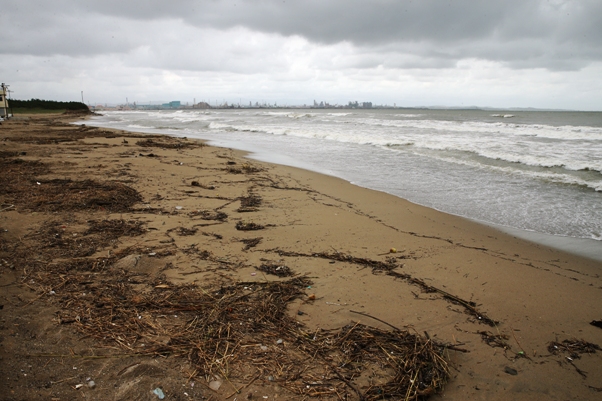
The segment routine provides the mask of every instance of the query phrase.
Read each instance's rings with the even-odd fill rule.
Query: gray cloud
[[[429,95],[439,104],[460,95],[473,97],[462,100],[474,104],[480,103],[479,96],[490,99],[489,105],[529,93],[532,102],[574,98],[586,109],[599,104],[600,74],[602,67],[602,0],[515,0],[493,1],[454,0],[318,0],[101,0],[3,0],[0,15],[0,52],[3,56],[0,72],[4,81],[16,83],[31,92],[45,88],[51,93],[79,93],[81,88],[90,87],[103,96],[125,92],[142,97],[170,88],[174,93],[192,97],[201,92],[240,97],[258,92],[299,99],[321,93],[342,100],[359,92],[394,103],[399,92],[425,103]],[[469,92],[460,84],[472,86]]]
[[[286,36],[298,35],[312,42],[326,45],[347,42],[359,48],[378,48],[394,45],[399,50],[425,59],[417,64],[438,68],[464,58],[481,58],[505,63],[514,68],[577,69],[602,58],[602,2],[597,0],[565,1],[524,0],[486,1],[459,0],[451,1],[428,0],[412,1],[384,0],[367,1],[353,0],[252,0],[204,1],[184,0],[173,2],[161,0],[127,1],[115,0],[93,1],[9,1],[0,22],[13,28],[13,32],[4,37],[4,53],[81,55],[129,51],[138,46],[151,45],[154,37],[175,35],[178,42],[188,40],[176,31],[155,32],[157,21],[176,20],[181,24],[202,29],[211,28],[224,30],[240,27],[255,31]]]

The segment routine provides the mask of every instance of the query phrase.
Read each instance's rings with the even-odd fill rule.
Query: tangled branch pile
[[[173,286],[161,281],[151,281],[125,270],[117,272],[112,259],[82,260],[55,265],[51,269],[36,272],[36,281],[64,307],[57,319],[63,324],[72,324],[85,335],[95,338],[107,347],[125,349],[130,354],[186,356],[194,370],[194,375],[210,381],[218,376],[241,384],[253,377],[278,384],[296,394],[310,396],[356,394],[367,400],[397,397],[413,400],[423,398],[441,390],[448,377],[448,370],[445,358],[445,346],[406,331],[385,331],[359,324],[350,325],[338,330],[310,332],[289,313],[290,303],[304,295],[304,289],[312,283],[305,277],[275,282],[249,282],[204,289],[193,285]],[[378,377],[367,377],[375,371],[380,372]]]

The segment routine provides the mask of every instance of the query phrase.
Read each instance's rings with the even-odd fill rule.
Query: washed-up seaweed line
[[[333,253],[323,252],[309,254],[296,252],[286,251],[278,249],[268,249],[263,252],[276,253],[281,256],[291,257],[319,258],[344,262],[372,268],[373,272],[379,272],[383,271],[388,275],[405,281],[418,286],[424,291],[428,293],[438,293],[445,299],[451,302],[461,305],[470,314],[476,317],[478,321],[493,327],[500,323],[492,319],[476,308],[476,303],[469,301],[463,299],[438,288],[427,284],[422,280],[405,273],[400,273],[393,270],[400,266],[394,258],[388,258],[385,262],[369,259],[356,257],[338,252]]]
[[[149,282],[129,272],[112,268],[111,259],[98,260],[83,259],[63,264],[57,263],[47,270],[37,271],[36,281],[47,292],[52,288],[53,296],[64,307],[56,319],[63,324],[72,324],[85,335],[94,338],[109,348],[125,349],[129,354],[186,356],[199,377],[210,379],[216,375],[231,381],[242,381],[245,377],[256,376],[300,395],[319,397],[357,395],[360,399],[371,400],[394,397],[415,400],[440,391],[448,377],[445,346],[409,332],[389,332],[358,324],[331,331],[322,330],[310,331],[288,314],[288,303],[304,295],[305,288],[312,283],[303,277],[277,282],[248,282],[203,289],[194,285],[173,286],[162,281]],[[354,380],[370,368],[387,369],[388,377],[359,388]],[[144,284],[148,290],[138,291],[133,288]]]

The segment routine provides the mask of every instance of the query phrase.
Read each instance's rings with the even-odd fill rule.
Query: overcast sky
[[[0,0],[0,81],[9,84],[15,99],[81,100],[82,90],[85,102],[93,104],[179,100],[183,102],[265,102],[282,104],[310,104],[315,100],[344,105],[353,100],[401,106],[422,106],[427,105],[559,108],[602,111],[602,0],[481,0],[394,0],[92,0]]]

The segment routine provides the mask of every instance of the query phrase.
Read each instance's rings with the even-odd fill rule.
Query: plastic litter
[[[504,369],[505,373],[512,375],[517,375],[518,373],[516,369],[506,366]]]
[[[209,388],[214,391],[218,391],[222,384],[222,381],[220,380],[214,380],[209,383]]]
[[[155,388],[153,391],[154,394],[161,400],[165,398],[165,396],[161,388]]]

